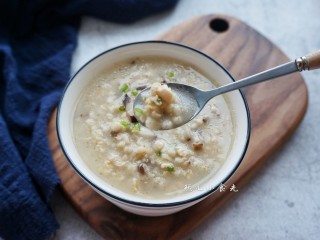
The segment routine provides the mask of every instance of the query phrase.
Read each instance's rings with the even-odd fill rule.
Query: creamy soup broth
[[[214,89],[213,83],[191,66],[171,59],[146,57],[134,59],[128,61],[115,64],[94,78],[82,93],[77,104],[74,116],[74,127],[73,131],[75,144],[80,155],[89,167],[109,184],[125,192],[146,198],[157,199],[185,193],[186,186],[197,187],[207,178],[213,176],[224,162],[232,144],[234,128],[230,109],[224,97],[219,96],[211,100],[197,117],[190,122],[176,129],[161,131],[154,131],[139,125],[134,117],[132,104],[138,92],[154,83],[177,82],[194,86],[204,90]]]

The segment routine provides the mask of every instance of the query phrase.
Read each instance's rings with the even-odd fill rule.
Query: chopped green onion
[[[144,115],[144,111],[142,109],[138,108],[134,108],[134,112],[137,114]]]
[[[130,127],[130,123],[124,120],[120,120],[120,124],[125,127],[128,128],[126,127]]]
[[[134,123],[132,126],[132,131],[135,132],[139,132],[141,128],[140,124],[138,123]]]
[[[174,171],[174,166],[168,166],[167,169],[167,171],[172,172]]]
[[[174,77],[174,73],[172,72],[168,72],[167,75],[169,78],[173,78]]]
[[[156,152],[156,154],[159,158],[160,157],[162,156],[162,152],[160,150]]]
[[[120,120],[120,124],[126,128],[130,129],[134,132],[139,132],[141,128],[141,125],[138,123],[131,123],[124,120]]]
[[[163,102],[161,98],[159,96],[156,101],[156,104],[159,106],[161,106]]]
[[[125,83],[121,85],[120,90],[124,93],[126,93],[130,90],[128,85],[129,84]]]
[[[119,111],[123,112],[124,111],[126,110],[126,107],[123,105],[119,107]]]
[[[133,96],[137,96],[138,94],[138,90],[135,89],[131,91],[131,93]]]

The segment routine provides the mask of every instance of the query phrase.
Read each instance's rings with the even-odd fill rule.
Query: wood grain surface
[[[229,199],[238,195],[228,191],[211,196],[194,206],[175,214],[161,217],[143,217],[128,213],[115,206],[96,193],[80,178],[70,166],[63,155],[57,139],[55,122],[56,111],[52,114],[48,130],[50,146],[57,171],[61,179],[61,186],[67,198],[86,222],[102,236],[107,239],[178,239],[186,235],[209,217],[214,217],[214,213]],[[280,79],[266,82],[244,89],[251,113],[252,129],[250,144],[244,160],[237,171],[228,182],[236,185],[239,190],[246,184],[250,184],[249,179],[288,138],[298,126],[304,116],[307,106],[308,95],[304,81],[298,72]],[[241,21],[228,16],[216,15],[206,15],[185,22],[157,38],[163,40],[181,43],[195,48],[216,59],[226,67],[237,80],[244,77],[288,61],[287,57],[271,42]]]

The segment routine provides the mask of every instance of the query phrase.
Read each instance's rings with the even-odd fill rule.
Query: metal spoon
[[[310,70],[316,69],[320,68],[320,51],[317,51],[308,55],[298,58],[293,61],[283,64],[268,70],[262,72],[231,83],[209,91],[203,91],[191,86],[178,83],[166,83],[175,95],[182,97],[184,99],[188,99],[188,111],[182,117],[182,121],[179,125],[175,125],[171,128],[175,128],[185,124],[191,120],[196,117],[210,99],[221,94],[225,93],[251,85],[299,71]],[[145,96],[150,92],[150,88],[148,88],[139,93],[139,94],[136,98],[133,105],[134,110],[138,106],[143,106],[143,96]],[[136,116],[137,120],[144,126],[146,126],[144,122],[139,121],[140,117]],[[165,128],[162,130],[166,130],[170,128]],[[154,129],[157,130],[161,130],[161,129]]]

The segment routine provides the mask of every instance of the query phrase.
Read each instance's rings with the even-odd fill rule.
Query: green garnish
[[[131,93],[133,96],[137,96],[138,94],[138,90],[135,89],[131,91]]]
[[[144,111],[142,109],[138,108],[134,108],[134,112],[137,114],[144,115]]]
[[[161,106],[163,102],[161,98],[159,96],[156,101],[156,104],[159,106]]]
[[[141,128],[140,124],[138,123],[134,123],[131,128],[132,128],[132,131],[135,132],[139,132]]]
[[[168,166],[167,169],[167,171],[172,172],[174,171],[174,166]]]
[[[124,120],[120,120],[120,124],[126,128],[129,129],[131,129],[132,132],[139,132],[141,128],[141,125],[138,123],[131,123]]]
[[[167,75],[169,78],[173,78],[174,77],[174,73],[172,72],[168,72]]]
[[[120,90],[124,93],[126,93],[130,90],[128,85],[129,84],[125,83],[121,85]]]
[[[124,112],[126,109],[127,108],[123,105],[119,107],[119,111]]]
[[[124,120],[120,120],[120,124],[125,127],[127,128],[130,127],[130,123]]]
[[[156,152],[156,154],[159,158],[160,157],[162,156],[162,152],[160,150]]]

